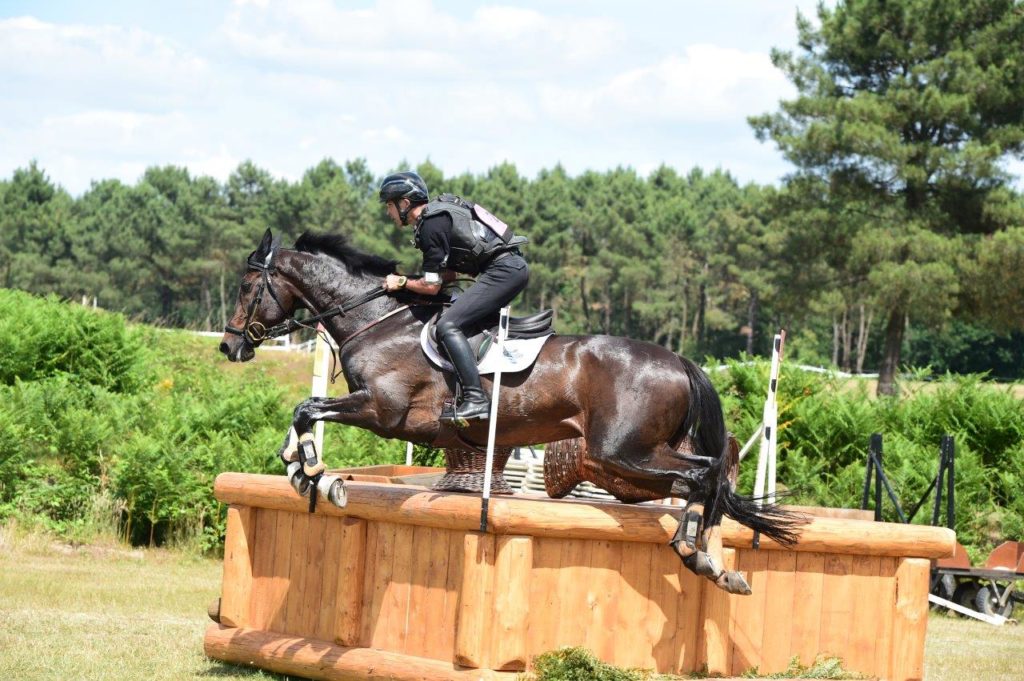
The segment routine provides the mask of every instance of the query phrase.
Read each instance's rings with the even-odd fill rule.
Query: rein
[[[277,271],[273,261],[279,248],[275,245],[264,262],[249,257],[247,264],[250,270],[259,270],[262,275],[259,288],[248,307],[245,319],[241,328],[225,325],[225,332],[243,337],[244,341],[255,347],[267,339],[286,335],[300,328],[315,328],[315,324],[335,316],[343,316],[353,309],[383,296],[389,293],[382,287],[372,289],[341,305],[309,318],[301,322],[294,319],[289,319],[268,329],[260,322],[254,321],[254,317],[262,301],[265,292],[268,292],[280,309],[284,309],[270,282],[270,274]]]
[[[225,325],[225,331],[231,334],[241,336],[244,341],[254,348],[267,339],[286,335],[300,328],[310,329],[324,337],[332,351],[334,368],[331,373],[332,384],[338,375],[337,367],[340,363],[340,351],[352,339],[396,314],[409,309],[411,304],[402,305],[360,328],[345,338],[335,347],[317,326],[321,322],[336,316],[344,316],[351,310],[384,296],[390,293],[383,287],[377,287],[361,294],[336,307],[300,321],[290,318],[279,324],[268,328],[254,319],[265,293],[269,293],[271,297],[283,312],[284,307],[275,293],[269,276],[277,270],[274,261],[279,248],[276,242],[263,262],[250,256],[247,262],[249,269],[261,272],[261,281],[256,294],[250,302],[241,328]],[[422,304],[439,304],[433,300]]]

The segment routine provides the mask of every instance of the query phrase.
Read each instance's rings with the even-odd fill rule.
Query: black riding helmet
[[[404,171],[387,175],[380,185],[379,198],[381,203],[386,203],[390,201],[397,201],[402,198],[408,198],[413,206],[428,202],[428,189],[426,184],[416,172],[410,171]],[[406,225],[408,210],[400,211],[401,222]]]

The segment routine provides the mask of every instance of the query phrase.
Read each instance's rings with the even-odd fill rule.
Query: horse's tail
[[[680,357],[690,383],[690,402],[688,412],[679,431],[684,435],[690,434],[696,453],[714,459],[714,463],[708,468],[694,492],[695,498],[704,500],[704,527],[710,527],[719,524],[723,515],[786,546],[796,543],[799,537],[799,527],[805,523],[803,516],[785,510],[773,503],[758,504],[754,498],[736,494],[729,478],[730,463],[729,439],[726,432],[722,407],[717,392],[703,369],[688,359]]]

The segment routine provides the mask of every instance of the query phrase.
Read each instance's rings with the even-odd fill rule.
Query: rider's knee
[[[461,333],[461,330],[455,321],[445,319],[442,316],[442,319],[438,321],[436,329],[439,339],[454,333]]]

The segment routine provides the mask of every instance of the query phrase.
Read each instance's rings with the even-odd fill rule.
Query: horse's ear
[[[271,268],[280,248],[280,238],[273,238],[270,247],[268,255],[266,257],[264,264],[266,268]],[[266,234],[270,234],[270,230],[268,229]]]
[[[269,227],[265,232],[265,233],[259,246],[251,257],[254,260],[259,261],[263,261],[266,257],[272,253],[272,248],[274,244],[274,237]]]

